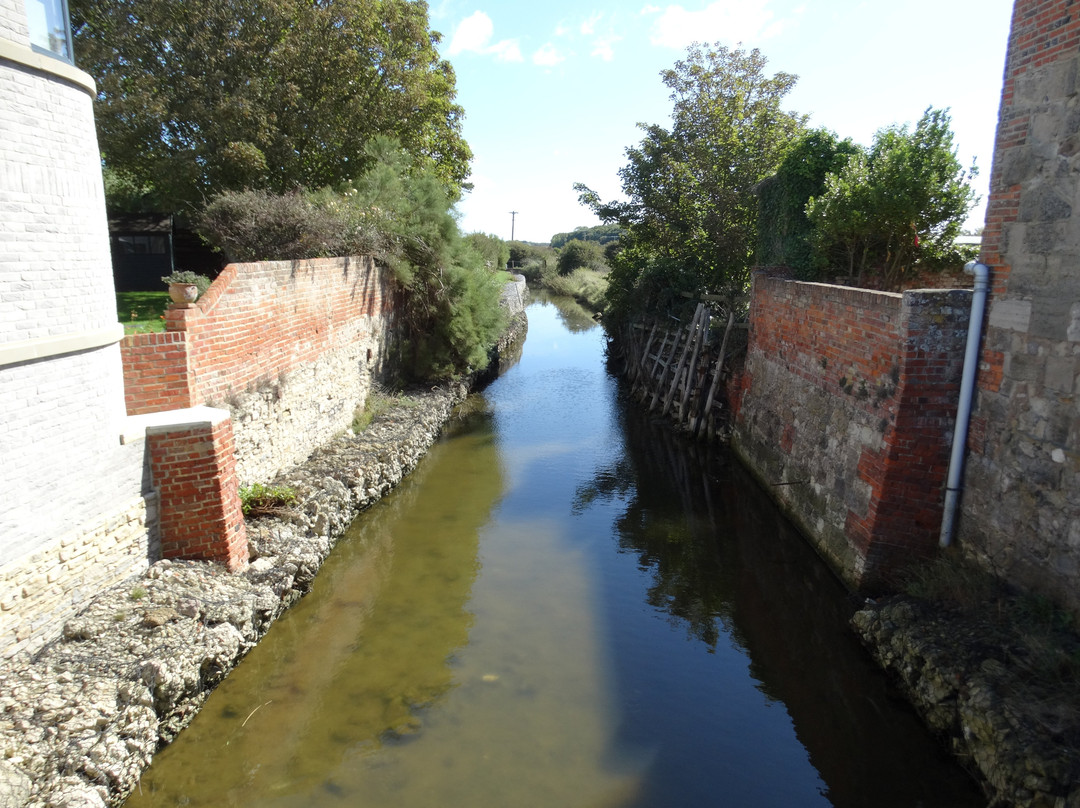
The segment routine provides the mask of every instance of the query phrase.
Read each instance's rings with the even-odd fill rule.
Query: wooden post
[[[697,336],[696,327],[704,309],[704,303],[699,303],[697,307],[689,329],[687,341],[682,351],[671,385],[665,398],[661,414],[666,415],[669,410],[680,380],[680,376],[683,369],[692,344]]]
[[[715,396],[722,376],[727,344],[733,326],[735,314],[733,310],[729,310],[729,315],[720,350],[714,370],[714,374],[705,405],[699,414],[693,432],[700,438],[704,430],[712,409]]]

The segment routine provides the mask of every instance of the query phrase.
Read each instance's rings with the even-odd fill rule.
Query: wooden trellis
[[[745,323],[736,323],[733,306],[721,306],[727,317],[721,339],[719,330],[712,330],[713,311],[709,304],[728,302],[715,296],[706,296],[698,302],[690,323],[684,324],[672,318],[670,322],[635,323],[625,330],[623,352],[627,377],[634,395],[648,404],[648,409],[670,417],[696,436],[713,438],[719,423],[720,405],[717,392],[725,372],[725,360],[730,357],[731,334],[734,329],[747,327]]]

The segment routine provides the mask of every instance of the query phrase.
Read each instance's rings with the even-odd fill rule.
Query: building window
[[[66,0],[26,0],[27,19],[32,49],[38,52],[47,54],[74,64],[69,17]]]

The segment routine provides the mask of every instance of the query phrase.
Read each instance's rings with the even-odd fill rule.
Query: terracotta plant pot
[[[199,294],[198,288],[195,284],[181,283],[170,283],[168,287],[170,298],[174,304],[185,306],[192,304],[197,300]]]

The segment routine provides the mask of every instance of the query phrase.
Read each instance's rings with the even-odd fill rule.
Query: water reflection
[[[516,808],[711,808],[715,806],[975,806],[978,793],[891,694],[847,629],[845,596],[837,582],[751,483],[724,456],[689,446],[628,403],[603,365],[604,333],[576,309],[542,298],[529,309],[529,335],[520,362],[466,407],[462,417],[404,485],[359,520],[319,575],[314,592],[281,621],[211,697],[203,713],[155,762],[132,805],[302,806]]]
[[[708,678],[729,675],[729,664],[702,665],[700,655],[676,643],[658,665],[637,634],[618,630],[626,616],[611,615],[619,687],[626,704],[622,743],[641,744],[664,738],[639,798],[627,806],[659,806],[679,792],[679,805],[711,805],[718,795],[684,785],[727,754],[739,763],[723,777],[724,804],[813,805],[815,791],[832,806],[976,806],[983,802],[976,788],[897,697],[846,628],[851,606],[844,589],[747,475],[730,457],[684,441],[623,398],[619,410],[626,454],[599,469],[576,490],[573,508],[580,514],[603,503],[615,509],[615,535],[619,551],[632,556],[644,579],[645,602],[685,637],[705,647],[707,655],[746,659],[749,680],[760,693],[767,718],[786,717],[820,780],[813,787],[775,722],[758,717],[738,726],[739,750],[715,734],[729,732],[733,703],[754,704],[737,678],[726,689]],[[639,693],[680,691],[694,691],[693,710],[702,716],[724,717],[709,728],[693,722],[667,734],[657,729],[688,706],[672,704],[666,712],[643,705]],[[624,610],[637,595],[620,592],[627,584],[609,578],[609,604]]]
[[[490,413],[478,408],[452,424],[448,437],[398,490],[358,520],[320,572],[313,593],[286,614],[212,695],[206,706],[177,742],[160,752],[127,806],[207,806],[312,804],[313,794],[342,795],[351,790],[348,760],[406,742],[422,729],[422,708],[437,702],[457,684],[449,660],[467,641],[473,615],[466,608],[478,569],[478,535],[503,491],[502,473],[492,434]]]

